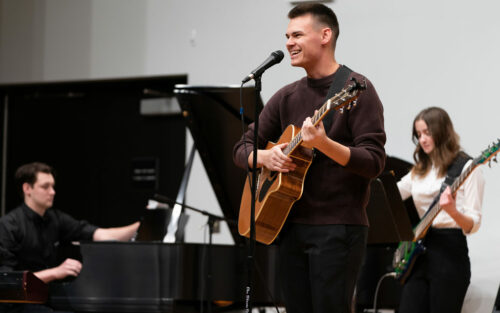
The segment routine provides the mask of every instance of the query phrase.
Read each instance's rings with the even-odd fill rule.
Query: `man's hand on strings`
[[[272,171],[287,172],[295,170],[296,166],[293,162],[293,160],[289,157],[283,153],[283,149],[289,144],[284,142],[283,144],[279,144],[270,149],[266,150],[259,150],[258,155],[258,164],[264,166],[268,169]]]

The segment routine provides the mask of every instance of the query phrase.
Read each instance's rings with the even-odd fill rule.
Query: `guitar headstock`
[[[349,85],[338,93],[333,97],[328,100],[329,104],[329,108],[336,110],[338,110],[341,114],[344,113],[344,110],[349,110],[357,104],[356,101],[357,98],[361,92],[366,89],[366,81],[363,82],[363,84],[359,83],[354,77],[350,80],[354,82]]]
[[[356,79],[357,78],[352,77],[351,80],[353,83],[347,87],[348,91],[351,92],[355,92],[359,93],[361,91],[366,89],[366,80],[363,81],[363,83],[358,82]]]
[[[497,160],[496,155],[500,152],[499,147],[500,149],[500,139],[497,139],[497,142],[492,143],[488,148],[484,150],[481,154],[475,161],[476,164],[485,164],[487,161],[490,168],[491,166],[491,160],[495,161],[493,162],[497,162]]]

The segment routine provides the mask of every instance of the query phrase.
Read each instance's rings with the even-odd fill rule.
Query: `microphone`
[[[284,56],[284,54],[281,50],[277,50],[277,51],[272,52],[270,56],[258,67],[242,80],[242,83],[245,83],[251,80],[261,76],[265,70],[266,70],[270,67],[281,62]]]

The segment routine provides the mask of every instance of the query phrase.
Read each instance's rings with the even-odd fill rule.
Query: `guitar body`
[[[308,149],[299,145],[289,156],[297,166],[294,171],[286,173],[282,173],[271,171],[263,167],[258,175],[257,182],[255,209],[255,232],[257,241],[266,244],[271,244],[276,238],[284,224],[293,204],[302,196],[304,179],[312,161],[312,149]],[[238,226],[239,233],[243,236],[250,237],[250,219],[251,201],[252,197],[249,179],[246,179],[241,202]],[[290,124],[283,133],[277,144],[269,142],[265,149],[268,150],[279,144],[290,142],[293,137],[300,132],[301,129]]]
[[[396,279],[403,285],[409,276],[413,267],[418,256],[424,253],[426,249],[423,245],[422,240],[416,241],[406,241],[400,242],[399,246],[394,254],[393,262],[393,266],[396,274]]]

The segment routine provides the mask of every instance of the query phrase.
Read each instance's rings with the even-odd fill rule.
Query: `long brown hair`
[[[446,111],[438,107],[429,107],[420,112],[415,118],[413,124],[412,138],[416,146],[413,156],[415,163],[412,173],[421,176],[425,176],[431,168],[433,163],[438,170],[438,176],[441,177],[446,175],[447,170],[460,151],[459,135],[455,131],[452,122]],[[415,128],[415,124],[419,119],[426,123],[428,130],[434,141],[435,147],[432,152],[428,155],[424,152],[419,143],[417,132]]]

